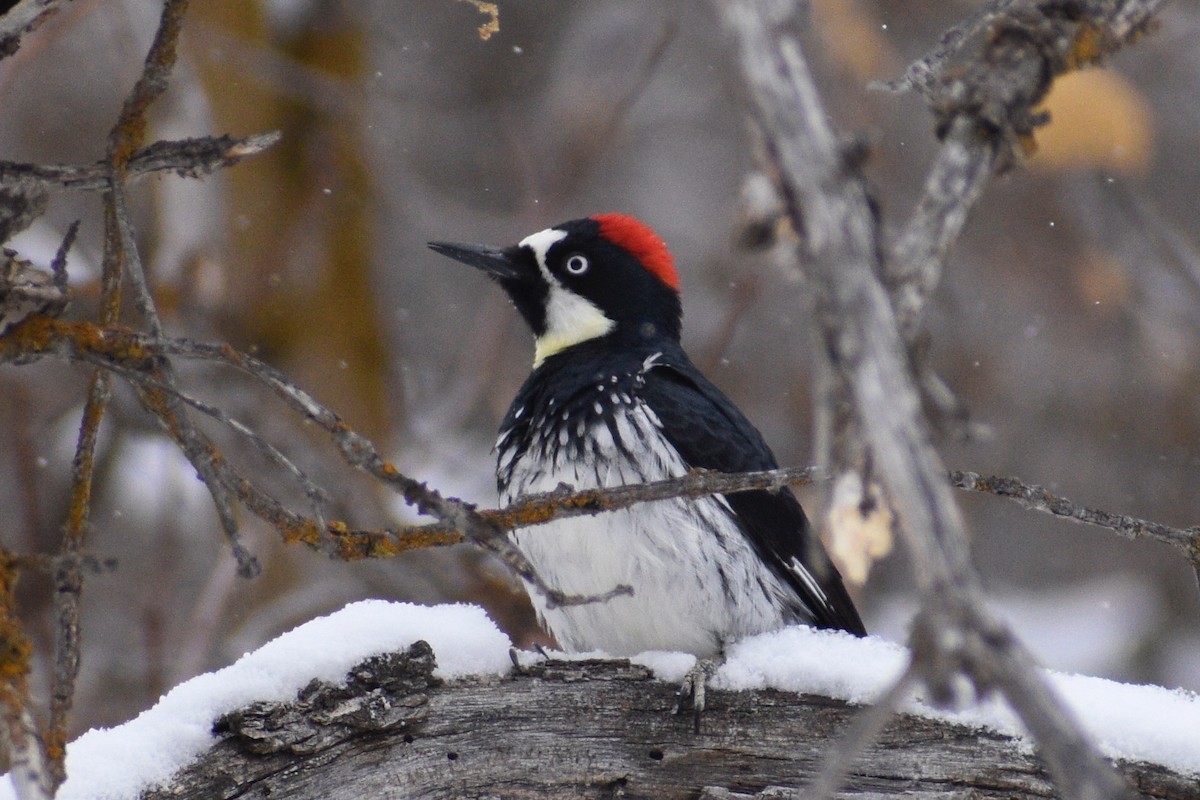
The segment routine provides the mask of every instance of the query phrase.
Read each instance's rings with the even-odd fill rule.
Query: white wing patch
[[[831,606],[830,605],[827,595],[816,580],[808,570],[797,558],[793,557],[788,565],[789,570],[797,576],[814,597],[827,607]]]

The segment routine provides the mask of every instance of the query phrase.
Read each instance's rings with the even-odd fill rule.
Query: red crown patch
[[[610,242],[630,252],[653,274],[663,283],[675,291],[679,291],[680,281],[679,276],[674,264],[674,260],[665,242],[652,228],[633,216],[614,213],[596,215],[590,218],[599,223],[601,235]]]

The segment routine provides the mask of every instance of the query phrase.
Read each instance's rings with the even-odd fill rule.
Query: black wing
[[[761,435],[723,393],[709,382],[681,352],[657,360],[645,374],[645,383],[640,394],[662,422],[664,434],[690,467],[732,472],[776,469],[778,464]],[[860,636],[867,633],[837,571],[810,525],[801,506],[789,489],[774,491],[750,491],[724,495],[759,557],[796,592],[797,599],[816,627],[846,630]]]

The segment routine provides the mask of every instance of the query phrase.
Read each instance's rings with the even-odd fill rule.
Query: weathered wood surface
[[[421,641],[405,653],[372,659],[351,671],[347,685],[312,684],[294,704],[258,704],[223,718],[219,743],[167,785],[144,795],[145,800],[200,798],[355,798],[704,798],[711,800],[791,796],[770,787],[802,788],[820,766],[825,750],[838,742],[856,708],[828,698],[775,691],[737,692],[710,690],[700,735],[693,732],[690,718],[673,716],[674,687],[653,679],[645,668],[623,662],[545,662],[520,675],[443,683],[433,676],[433,655]],[[1039,763],[1009,738],[916,717],[897,716],[854,769],[841,798],[1042,798],[1056,795]],[[1200,800],[1200,782],[1151,764],[1121,764],[1121,769],[1145,797]]]

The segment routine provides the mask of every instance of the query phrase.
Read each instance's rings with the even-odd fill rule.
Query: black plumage
[[[775,469],[779,465],[763,438],[741,411],[694,366],[677,342],[667,340],[639,341],[637,337],[612,336],[587,342],[549,358],[530,375],[515,398],[500,428],[499,462],[510,467],[498,470],[498,487],[503,494],[510,480],[511,467],[541,435],[553,447],[576,447],[569,457],[586,458],[586,439],[573,433],[601,421],[611,426],[613,417],[632,402],[644,402],[662,423],[662,433],[690,469],[706,469],[732,473]],[[789,489],[774,491],[758,490],[722,495],[763,564],[795,591],[794,619],[821,628],[840,629],[865,636],[865,628],[836,568],[829,560],[797,499]],[[793,564],[801,564],[816,581],[820,595],[797,572]],[[568,432],[567,445],[559,445],[560,431]],[[631,459],[635,457],[628,443],[624,443]]]

